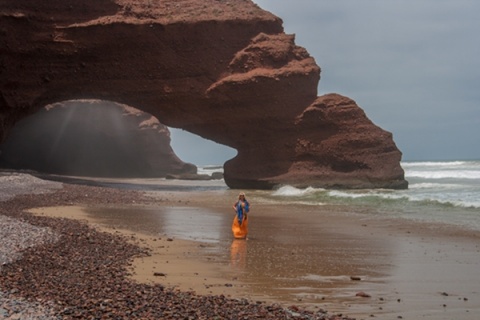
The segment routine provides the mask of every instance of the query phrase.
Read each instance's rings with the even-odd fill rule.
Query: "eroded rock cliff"
[[[154,117],[131,107],[107,101],[89,100],[76,100],[49,105],[32,115],[18,122],[1,148],[0,165],[7,168],[18,169],[29,169],[44,173],[80,176],[101,177],[165,177],[172,174],[194,176],[197,172],[196,165],[182,162],[172,150],[169,129]]]
[[[165,0],[161,1],[135,0],[68,0],[43,2],[34,0],[1,0],[0,8],[0,136],[3,140],[17,121],[51,103],[75,99],[96,99],[112,101],[131,106],[153,115],[166,125],[183,129],[238,150],[238,155],[224,165],[226,183],[232,188],[267,188],[286,183],[298,186],[340,187],[347,188],[372,187],[403,188],[407,186],[400,163],[401,155],[390,134],[372,124],[352,99],[333,94],[317,98],[317,88],[321,70],[305,49],[295,45],[294,36],[284,34],[281,20],[247,0],[224,1],[216,0]]]

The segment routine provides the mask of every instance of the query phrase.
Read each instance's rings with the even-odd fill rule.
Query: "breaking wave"
[[[419,206],[432,205],[438,206],[480,209],[480,161],[453,161],[451,162],[412,162],[403,164],[406,178],[411,183],[408,190],[385,190],[379,189],[357,190],[327,190],[320,188],[311,188],[301,189],[290,186],[285,186],[273,192],[272,196],[286,200],[308,202],[335,204],[370,205],[375,206],[396,203],[399,207],[407,203],[414,203]]]

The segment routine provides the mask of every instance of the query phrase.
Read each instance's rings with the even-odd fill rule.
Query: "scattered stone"
[[[297,306],[293,305],[292,305],[288,308],[293,311],[298,311],[299,309]]]
[[[369,298],[372,296],[362,291],[357,293],[356,292],[356,296],[360,297]]]
[[[214,180],[220,180],[224,178],[223,172],[213,172],[211,175],[211,179]]]
[[[153,276],[154,275],[155,276],[159,276],[166,277],[166,274],[161,272],[154,272]]]

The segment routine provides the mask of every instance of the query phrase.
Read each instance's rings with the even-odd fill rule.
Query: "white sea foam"
[[[328,191],[328,193],[331,197],[346,198],[350,198],[354,199],[361,198],[369,196],[371,196],[371,194],[367,193],[351,192],[345,191],[331,190],[333,191]]]
[[[435,180],[445,179],[454,180],[467,180],[469,181],[480,180],[480,161],[452,161],[450,162],[410,162],[402,163],[402,167],[404,168],[406,179]],[[460,181],[454,181],[456,182],[464,183]],[[452,183],[453,181],[448,182]]]
[[[373,193],[375,192],[367,193],[356,193],[354,194],[338,192],[330,192],[331,197],[357,199],[367,199],[372,200],[376,198],[380,200],[404,200],[412,202],[430,203],[434,204],[434,203],[466,208],[480,208],[480,199],[476,198],[474,194],[461,193],[455,192],[439,192],[439,189],[426,189],[422,192],[412,192],[388,193]]]
[[[327,204],[323,202],[303,201],[296,201],[292,202],[292,203],[300,205],[309,206],[322,206]]]
[[[423,162],[402,162],[401,165],[404,169],[407,169],[413,167],[430,167],[428,168],[437,167],[450,167],[461,166],[472,163],[468,161],[449,161],[441,162],[425,161]]]
[[[215,172],[222,172],[223,174],[223,166],[221,165],[205,165],[203,166],[198,166],[197,169],[197,173],[200,174],[212,175]]]
[[[409,189],[413,190],[416,189],[444,189],[442,190],[449,189],[458,189],[463,187],[464,186],[460,184],[440,183],[436,183],[424,182],[422,183],[413,183],[409,185]]]
[[[322,206],[327,204],[325,202],[308,199],[302,200],[302,198],[300,197],[291,197],[293,196],[282,197],[282,199],[278,199],[279,197],[278,195],[273,198],[262,198],[262,204],[269,205],[278,205],[280,201],[285,202],[291,205],[312,206]]]
[[[273,192],[273,194],[271,195],[278,196],[283,196],[287,197],[290,196],[294,196],[296,197],[314,193],[318,191],[322,191],[324,189],[321,189],[309,187],[305,189],[300,189],[292,186],[286,185],[288,186],[283,186],[277,190]]]
[[[362,192],[360,191],[341,191],[333,190],[328,192],[331,197],[340,198],[348,198],[353,199],[370,198],[391,199],[395,200],[402,199],[406,199],[407,195],[401,192],[394,192],[385,190],[373,191],[375,190]]]
[[[406,190],[384,190],[380,189],[358,190],[328,190],[317,188],[311,188],[301,189],[290,186],[285,186],[271,193],[276,197],[280,196],[286,201],[297,204],[344,204],[367,205],[376,207],[380,205],[384,207],[392,205],[399,208],[408,205],[420,206],[417,210],[423,210],[429,205],[433,210],[434,206],[452,207],[470,209],[480,209],[480,161],[453,161],[451,162],[421,162],[409,163],[404,167],[406,179],[410,181],[410,187]]]
[[[406,170],[405,175],[406,178],[413,178],[436,179],[480,179],[480,171],[474,170],[452,170],[430,171]]]

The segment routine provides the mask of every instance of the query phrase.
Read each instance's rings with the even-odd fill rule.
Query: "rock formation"
[[[400,163],[401,153],[396,147],[390,134],[372,124],[353,100],[334,94],[317,97],[317,88],[321,70],[306,50],[295,45],[294,36],[284,34],[281,20],[247,0],[97,0],[53,0],[46,2],[31,0],[2,0],[0,6],[0,139],[4,139],[17,121],[49,104],[73,99],[95,99],[113,101],[130,106],[151,114],[167,126],[182,128],[200,136],[237,149],[238,155],[224,165],[225,182],[232,188],[271,188],[279,184],[303,186],[354,188],[372,187],[403,188],[408,187]]]
[[[94,100],[83,101],[75,100],[49,105],[33,115],[22,120],[15,126],[7,140],[2,146],[0,157],[0,164],[6,168],[35,170],[39,172],[68,175],[99,177],[165,177],[170,174],[181,176],[185,175],[196,177],[197,167],[192,164],[185,163],[177,157],[171,147],[169,130],[154,117],[131,107],[110,102]]]

